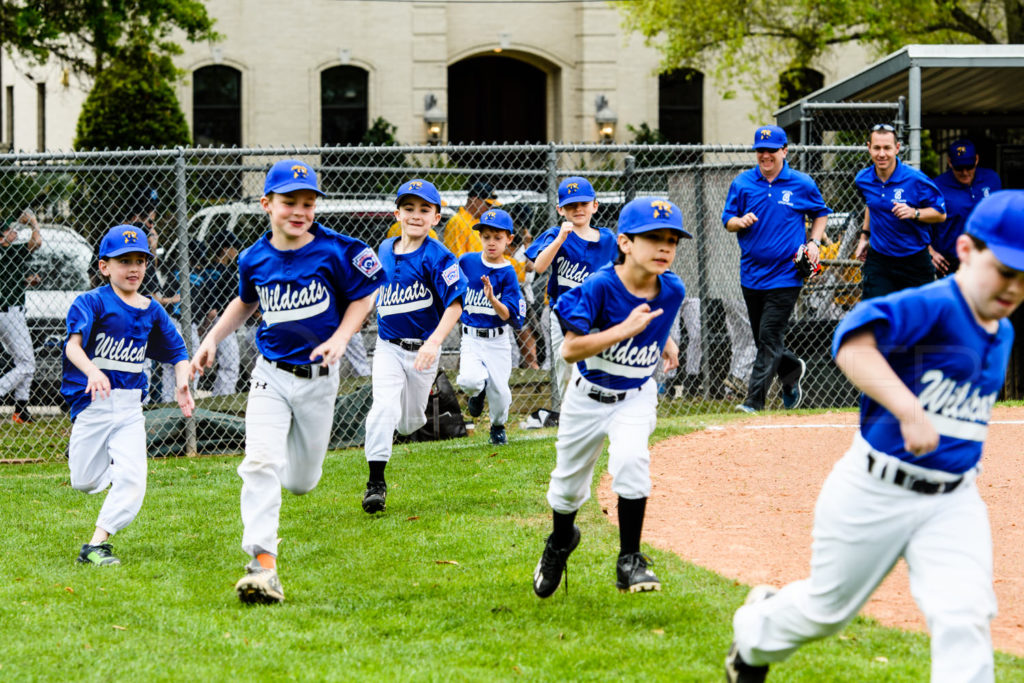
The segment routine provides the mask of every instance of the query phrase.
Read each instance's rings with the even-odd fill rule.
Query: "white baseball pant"
[[[413,369],[417,351],[409,351],[378,337],[373,358],[372,386],[373,402],[367,417],[366,428],[365,453],[367,461],[388,461],[391,456],[395,429],[402,435],[411,434],[427,423],[425,412],[431,388],[436,377],[440,354],[431,367],[420,371]]]
[[[491,425],[506,425],[509,409],[512,398],[509,386],[512,358],[512,347],[511,338],[514,333],[511,327],[505,325],[503,334],[487,338],[464,332],[461,338],[460,367],[456,382],[469,396],[476,396],[485,387]]]
[[[161,388],[161,397],[160,399],[162,403],[171,403],[176,401],[176,381],[174,368],[174,364],[168,363],[162,363]],[[194,322],[191,326],[192,330],[192,352],[194,353],[198,348],[200,344],[197,325]],[[172,322],[176,330],[181,334],[182,328],[180,320],[172,317]],[[221,347],[218,346],[218,353]]]
[[[27,325],[24,306],[16,306],[0,313],[0,343],[11,357],[14,365],[9,371],[0,378],[0,396],[5,396],[13,390],[14,399],[18,401],[29,401],[30,389],[36,367],[31,338]]]
[[[216,355],[216,371],[211,392],[213,396],[230,395],[236,393],[240,364],[240,354],[239,343],[237,335],[233,332],[225,337],[217,346]],[[193,350],[199,347],[194,345]]]
[[[950,493],[924,494],[902,488],[891,482],[897,466],[936,481],[949,481],[950,475],[909,465],[871,449],[858,432],[850,450],[836,464],[823,485],[815,510],[810,578],[788,584],[775,597],[739,608],[733,617],[734,635],[741,657],[749,664],[758,665],[785,660],[802,644],[834,634],[851,621],[901,556],[908,564],[911,593],[926,618],[931,636],[931,682],[981,683],[994,681],[994,666],[989,624],[997,612],[993,586],[991,533],[986,508],[978,493],[972,471],[961,485]],[[886,481],[868,473],[868,452],[876,459],[874,471],[880,474],[884,465]]]
[[[147,466],[146,433],[141,403],[142,390],[113,389],[108,397],[95,400],[77,416],[72,426],[69,443],[69,463],[71,486],[77,490],[95,494],[111,488],[101,507],[96,526],[112,535],[132,522],[140,511],[146,490]]]
[[[554,511],[565,514],[576,511],[589,499],[594,468],[606,436],[610,439],[608,468],[613,479],[612,490],[625,499],[648,498],[651,489],[649,439],[656,425],[657,393],[656,384],[650,379],[638,388],[627,391],[625,399],[612,403],[604,403],[588,396],[593,391],[607,396],[622,394],[588,382],[574,369],[562,402],[556,445],[556,466],[552,474],[546,499]]]
[[[328,375],[309,378],[301,378],[273,366],[261,355],[253,368],[245,416],[246,432],[245,457],[236,470],[242,479],[241,512],[243,527],[242,549],[253,557],[259,552],[277,553],[282,487],[297,495],[305,494],[315,488],[322,474],[322,467],[330,439],[339,380],[337,363],[330,367]]]
[[[566,384],[570,375],[570,365],[564,359],[561,354],[561,349],[564,339],[564,335],[560,325],[558,317],[553,309],[549,309],[550,359],[555,372],[555,380],[559,395],[565,394]]]

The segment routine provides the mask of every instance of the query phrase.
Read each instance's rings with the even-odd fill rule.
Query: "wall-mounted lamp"
[[[492,50],[496,53],[499,53],[506,49],[510,48],[511,42],[511,34],[506,32],[498,32],[498,46]]]
[[[340,63],[344,65],[350,64],[351,58],[351,50],[347,48],[338,48],[338,58]]]
[[[429,92],[424,99],[424,111],[423,116],[427,132],[427,140],[429,144],[439,144],[442,138],[444,126],[447,121],[447,117],[443,110],[439,106],[436,96]]]
[[[613,141],[615,134],[615,130],[618,118],[617,115],[610,106],[607,99],[604,95],[598,95],[595,100],[595,121],[597,125],[601,142],[608,143]]]

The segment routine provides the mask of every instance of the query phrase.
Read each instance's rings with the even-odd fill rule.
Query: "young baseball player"
[[[77,296],[67,313],[61,392],[69,406],[72,423],[68,455],[71,484],[77,490],[97,494],[111,487],[101,508],[91,540],[82,546],[77,562],[101,566],[120,565],[119,559],[113,555],[109,537],[130,524],[140,511],[146,488],[147,464],[146,433],[141,401],[148,382],[144,370],[147,357],[174,364],[177,385],[176,400],[186,418],[192,414],[194,403],[188,384],[189,366],[184,342],[163,307],[138,293],[151,255],[145,232],[131,225],[119,225],[109,230],[100,244],[98,268],[110,283]]]
[[[273,164],[266,177],[261,205],[268,214],[271,230],[240,255],[238,295],[230,302],[203,341],[191,364],[194,373],[213,366],[219,344],[258,310],[261,317],[255,338],[260,355],[253,369],[246,411],[246,444],[244,461],[237,467],[241,479],[242,549],[253,558],[235,587],[241,602],[272,604],[285,599],[276,566],[282,487],[299,496],[312,490],[319,481],[330,436],[339,381],[337,362],[369,313],[383,271],[373,250],[362,242],[329,229],[314,220],[317,197],[321,195],[314,170],[301,160],[284,160]]]
[[[454,255],[438,241],[428,236],[428,231],[440,221],[441,198],[436,188],[428,181],[416,179],[404,183],[397,189],[395,218],[402,224],[402,235],[384,241],[378,250],[385,275],[376,299],[378,334],[372,372],[373,402],[366,421],[365,455],[368,463],[369,475],[362,502],[363,511],[372,514],[386,509],[387,488],[384,472],[391,455],[394,432],[410,435],[426,423],[425,409],[439,363],[441,345],[459,319],[467,284]]]
[[[509,386],[512,356],[511,328],[520,329],[525,313],[525,306],[515,269],[504,253],[513,235],[512,217],[502,209],[491,209],[483,214],[473,228],[478,231],[484,251],[464,254],[459,260],[459,264],[468,281],[463,308],[460,369],[456,382],[470,397],[467,401],[469,414],[475,418],[481,414],[485,397],[488,401],[490,416],[490,444],[507,445],[505,425],[512,396]]]
[[[555,313],[555,306],[559,297],[571,289],[581,284],[587,277],[615,259],[617,254],[616,236],[610,229],[591,226],[591,221],[598,207],[595,193],[589,181],[582,177],[572,176],[562,181],[558,189],[558,213],[565,219],[560,226],[552,227],[540,234],[528,247],[525,255],[532,261],[535,272],[542,274],[551,266],[547,289],[550,311],[550,344],[549,355],[554,366],[557,386],[562,393],[568,377],[568,367],[559,350],[563,342],[562,330]]]
[[[987,512],[975,483],[992,408],[1004,383],[1014,332],[1007,318],[1024,298],[1024,191],[1004,191],[980,201],[955,246],[961,265],[955,276],[859,303],[840,324],[833,339],[833,355],[842,372],[861,390],[860,429],[847,453],[837,462],[823,486],[815,510],[810,577],[779,590],[756,586],[733,618],[734,642],[725,663],[729,681],[764,681],[769,664],[787,659],[801,644],[837,633],[851,621],[901,556],[908,564],[912,594],[927,620],[932,640],[932,681],[993,681],[994,669],[989,627],[996,610],[992,571],[992,547]]]
[[[555,310],[565,334],[561,352],[566,361],[576,364],[563,400],[556,444],[557,457],[546,498],[553,510],[553,529],[534,573],[533,587],[537,597],[548,597],[558,588],[567,560],[580,541],[580,532],[574,523],[578,509],[589,499],[594,466],[607,435],[609,442],[609,467],[618,501],[620,551],[616,567],[618,589],[631,592],[660,590],[660,581],[648,567],[649,559],[639,551],[647,498],[651,488],[648,441],[656,422],[657,388],[652,378],[660,360],[666,372],[678,366],[678,346],[668,336],[686,293],[682,281],[670,270],[680,238],[687,237],[680,210],[669,201],[648,197],[634,199],[623,208],[619,217],[617,244],[620,254],[617,261],[602,268],[578,287],[561,294]]]

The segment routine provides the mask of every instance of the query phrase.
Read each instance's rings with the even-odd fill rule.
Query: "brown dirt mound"
[[[808,575],[814,504],[824,479],[851,443],[857,423],[856,413],[829,413],[814,415],[771,415],[737,421],[663,441],[652,447],[651,473],[654,485],[647,509],[643,541],[674,552],[684,559],[746,584],[768,583],[780,586]],[[1024,408],[996,408],[982,460],[984,470],[977,483],[988,508],[993,535],[995,588],[1000,612],[991,627],[995,648],[1024,657],[1024,523],[1019,517],[1021,493],[1024,485]],[[901,561],[862,611],[885,625],[911,630],[926,631],[925,624],[910,594],[906,565]],[[599,502],[610,512],[616,508],[607,473],[599,487]]]

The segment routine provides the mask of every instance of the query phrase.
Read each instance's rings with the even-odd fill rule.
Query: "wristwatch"
[[[919,209],[915,209],[915,212],[914,219],[917,220],[920,218],[920,211]]]
[[[820,240],[811,238],[813,239],[808,240],[808,244],[812,243],[816,245],[816,246],[820,248],[822,244]]]

